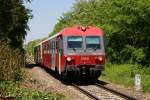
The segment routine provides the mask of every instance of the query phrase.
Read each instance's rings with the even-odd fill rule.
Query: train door
[[[36,53],[37,60],[36,63],[40,63],[40,52],[39,48],[41,47],[38,46],[36,50],[37,50]]]
[[[52,41],[52,70],[55,70],[56,63],[55,65],[56,56],[55,53],[56,55],[56,46],[55,41]]]
[[[40,54],[40,46],[37,46],[37,48],[36,46],[34,50],[35,54],[35,62],[39,64],[40,62],[41,55]]]
[[[34,50],[34,60],[37,64],[38,57],[37,53],[38,55],[38,50],[37,49],[39,48],[35,47]]]
[[[61,63],[62,51],[62,40],[63,39],[59,38],[58,43],[58,71],[60,75],[61,73],[61,65],[62,61]]]

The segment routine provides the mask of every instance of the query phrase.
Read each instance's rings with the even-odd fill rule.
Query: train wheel
[[[64,72],[62,72],[61,77],[62,75],[62,79],[66,81],[67,79],[68,81],[68,72],[65,68]]]
[[[94,76],[93,79],[96,80],[101,76],[101,72],[97,71],[96,71]]]
[[[68,71],[66,70],[62,73],[63,77],[67,77],[68,75]]]
[[[56,74],[59,74],[57,67],[55,67],[55,70]]]

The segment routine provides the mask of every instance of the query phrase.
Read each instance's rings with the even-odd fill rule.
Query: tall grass
[[[121,84],[127,86],[134,86],[135,73],[136,74],[140,74],[141,76],[141,82],[142,88],[144,92],[150,92],[150,68],[143,68],[138,65],[126,64],[119,65],[115,65],[108,63],[107,65],[106,63],[105,70],[102,74],[101,80],[102,79],[107,80],[112,82],[114,83]]]
[[[14,97],[15,99],[16,100],[65,100],[65,97],[62,95],[61,94],[45,93],[42,92],[29,89],[20,88],[19,85],[20,79],[21,81],[24,77],[23,71],[24,73],[23,68],[25,65],[25,60],[23,52],[22,53],[19,49],[15,49],[11,47],[5,42],[1,40],[0,41],[0,100],[2,96],[3,97]]]
[[[52,93],[45,93],[38,91],[33,90],[24,88],[19,88],[15,83],[3,81],[4,82],[0,82],[0,87],[1,91],[0,93],[0,97],[13,97],[14,99],[15,100],[66,100],[65,96],[61,94],[57,94],[56,92],[56,94]]]
[[[23,76],[22,71],[22,67],[26,66],[24,65],[25,63],[24,64],[25,58],[24,60],[24,55],[20,50],[12,48],[4,41],[0,40],[0,81],[17,81],[21,80]]]

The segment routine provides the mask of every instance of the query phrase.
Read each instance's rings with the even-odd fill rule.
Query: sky
[[[53,30],[55,25],[58,21],[58,17],[59,19],[63,14],[64,13],[71,10],[73,6],[73,5],[75,2],[75,0],[32,0],[32,2],[30,3],[26,3],[25,6],[30,9],[32,10],[33,19],[29,20],[28,24],[30,28],[30,31],[27,32],[27,34],[26,38],[25,43],[29,43],[27,42],[32,41],[36,39],[40,39],[44,37],[47,37]]]

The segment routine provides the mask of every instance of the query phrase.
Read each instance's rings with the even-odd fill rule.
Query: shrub
[[[150,68],[146,68],[142,67],[139,65],[128,64],[116,65],[110,63],[106,64],[106,66],[105,70],[102,74],[101,80],[102,79],[113,82],[114,83],[121,84],[127,86],[134,86],[135,73],[136,74],[140,74],[141,76],[141,85],[144,92],[150,92]]]
[[[28,55],[33,56],[34,56],[34,47],[41,41],[43,41],[38,39],[33,41],[32,41],[27,44],[26,49]]]
[[[4,41],[0,40],[0,80],[15,81],[21,80],[23,76],[22,71],[22,66],[23,68],[25,63],[24,62],[25,60],[24,55],[19,49],[15,49],[9,46],[6,42],[7,41]]]
[[[122,59],[124,61],[126,61],[126,63],[133,63],[131,64],[136,63],[140,63],[141,64],[145,59],[145,54],[142,48],[138,48],[140,49],[134,47],[130,45],[126,45],[124,49],[121,51]]]
[[[46,93],[45,93],[38,91],[32,90],[21,88],[18,87],[17,84],[13,83],[15,82],[5,81],[0,81],[0,97],[12,97],[16,99],[14,100],[65,100],[65,99],[64,95],[60,94]]]

